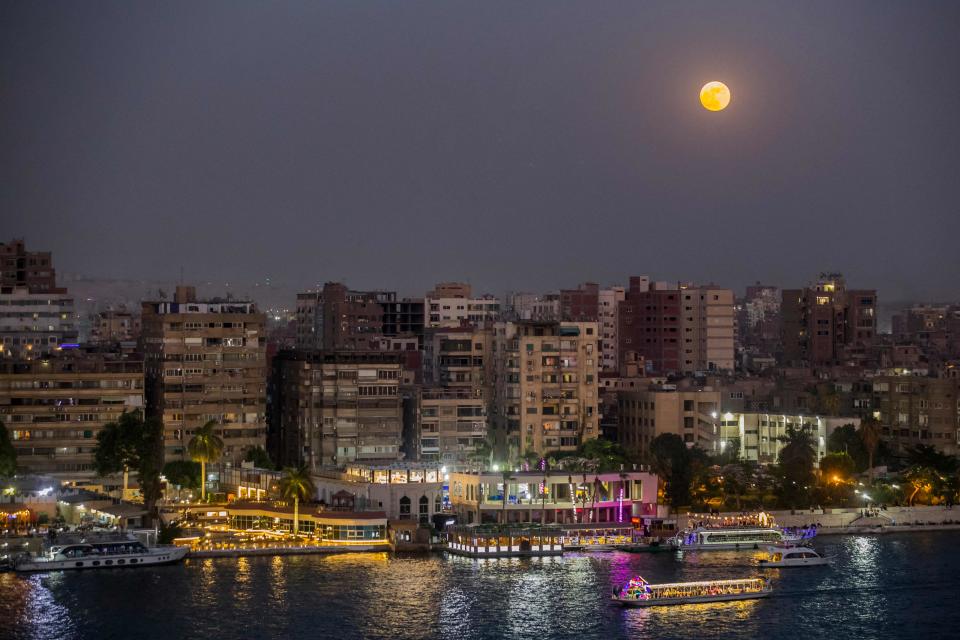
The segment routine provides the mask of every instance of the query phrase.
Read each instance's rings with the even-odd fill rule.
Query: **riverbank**
[[[187,558],[233,558],[242,557],[265,556],[312,555],[352,553],[380,553],[389,552],[393,550],[389,545],[358,545],[340,546],[336,545],[322,546],[282,547],[250,548],[216,549],[200,549],[192,550],[187,554]]]

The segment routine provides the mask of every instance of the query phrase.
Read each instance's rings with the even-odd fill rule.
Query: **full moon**
[[[700,99],[704,108],[711,111],[719,111],[724,109],[728,106],[731,96],[729,88],[724,83],[717,81],[711,81],[704,85],[700,92]]]

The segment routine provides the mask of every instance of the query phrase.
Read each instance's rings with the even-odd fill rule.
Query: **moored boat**
[[[656,584],[650,584],[643,578],[639,576],[630,580],[628,584],[612,595],[612,600],[625,607],[645,607],[750,600],[768,597],[772,592],[772,587],[769,581],[763,577],[752,578]]]
[[[759,549],[763,546],[787,544],[800,544],[808,541],[816,535],[816,526],[786,529],[776,526],[772,517],[767,514],[761,513],[755,515],[714,521],[702,522],[691,528],[680,532],[670,540],[671,546],[679,550],[744,550]]]
[[[52,547],[44,553],[20,558],[15,560],[13,567],[15,571],[22,572],[69,570],[82,569],[97,569],[169,564],[181,561],[187,554],[189,548],[169,545],[146,547],[136,539],[57,545]]]

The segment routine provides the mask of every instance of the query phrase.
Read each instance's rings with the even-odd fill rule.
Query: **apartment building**
[[[425,327],[448,327],[466,324],[477,326],[484,326],[500,318],[501,306],[499,299],[489,295],[474,298],[470,285],[463,283],[441,283],[426,294],[424,301]]]
[[[780,452],[785,445],[784,439],[789,428],[807,431],[810,435],[816,449],[816,463],[827,454],[827,440],[836,428],[849,424],[859,427],[860,419],[855,417],[827,416],[796,414],[774,414],[762,412],[725,412],[719,418],[719,437],[714,441],[713,452],[716,453],[736,449],[741,459],[762,464],[776,464]]]
[[[402,376],[402,352],[350,351],[281,351],[273,360],[271,380],[269,449],[274,460],[284,465],[307,464],[313,469],[356,462],[386,461],[402,459],[403,411],[399,389]]]
[[[620,285],[599,290],[598,295],[598,319],[601,343],[601,369],[610,372],[619,372],[619,304],[624,301],[626,289]]]
[[[139,339],[141,324],[140,315],[122,309],[118,310],[107,310],[99,312],[94,316],[90,336],[90,342],[94,344],[112,344],[135,341]]]
[[[53,265],[52,254],[48,252],[28,252],[23,239],[15,239],[8,243],[0,243],[0,289],[26,288],[29,293],[65,293],[66,289],[56,287],[56,273]]]
[[[0,359],[0,419],[6,427],[17,454],[17,467],[25,473],[51,475],[64,481],[94,478],[94,453],[97,435],[107,423],[117,420],[122,412],[143,409],[144,377],[142,361],[124,359],[119,354],[87,352],[72,348],[63,350],[50,358],[26,360]]]
[[[501,454],[513,457],[528,451],[544,454],[555,451],[573,451],[584,441],[599,437],[599,402],[598,379],[600,354],[597,322],[548,322],[522,321],[495,323],[492,348],[494,373],[493,418]]]
[[[539,294],[518,292],[509,294],[507,305],[504,311],[502,320],[507,321],[533,320],[538,321],[557,321],[560,316],[560,301],[558,293]]]
[[[619,324],[618,331],[619,353],[635,352],[645,358],[657,373],[683,373],[734,370],[735,326],[733,292],[727,289],[705,286],[650,284],[648,278],[632,278],[618,309]]]
[[[33,358],[49,355],[65,345],[69,346],[77,344],[78,332],[74,309],[74,298],[64,291],[31,292],[26,286],[0,288],[0,353],[17,358]]]
[[[353,291],[342,283],[328,282],[318,291],[297,294],[296,322],[297,348],[310,349],[367,351],[376,348],[377,341],[384,332],[384,305],[396,302],[396,292],[384,291]],[[394,322],[400,318],[394,317]]]
[[[858,357],[865,349],[873,344],[876,334],[876,319],[877,297],[875,290],[848,290],[843,275],[835,273],[821,273],[815,285],[802,289],[783,289],[781,310],[782,322],[783,359],[785,363],[815,366],[837,365]]]
[[[470,325],[458,327],[427,329],[424,338],[423,381],[425,385],[474,390],[479,390],[482,397],[490,397],[487,391],[492,380],[491,370],[492,366],[491,349],[493,332],[489,329],[476,328]]]
[[[943,452],[954,455],[960,452],[960,377],[935,378],[907,375],[889,375],[873,378],[874,407],[878,410],[874,415],[880,422],[882,435],[896,448],[902,451],[905,447],[921,444],[935,446]]]
[[[217,431],[225,443],[224,460],[239,462],[248,448],[264,445],[266,433],[265,418],[266,373],[265,368],[265,318],[253,302],[215,299],[202,301],[197,299],[194,286],[178,286],[173,300],[143,301],[141,342],[145,361],[146,396],[148,413],[163,419],[166,459],[187,459],[186,446],[196,429],[212,419],[218,423]]]
[[[588,282],[579,285],[577,289],[561,289],[560,294],[560,317],[561,321],[584,322],[597,322],[599,314],[599,287],[597,283]]]
[[[650,444],[658,435],[669,433],[679,435],[689,447],[696,445],[711,451],[718,434],[718,421],[721,402],[721,391],[708,387],[693,389],[677,389],[675,385],[655,384],[643,390],[623,390],[618,393],[618,405],[619,427],[617,431],[620,444],[629,451],[637,455],[643,456],[648,454]]]
[[[488,431],[486,400],[473,389],[458,387],[449,388],[435,387],[431,388],[419,388],[417,394],[417,407],[418,415],[415,423],[418,427],[417,441],[418,445],[418,459],[422,461],[434,461],[454,468],[463,466],[475,461],[475,452],[487,441]]]

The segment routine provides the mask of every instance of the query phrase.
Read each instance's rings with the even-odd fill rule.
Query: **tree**
[[[868,464],[869,482],[872,487],[874,477],[874,458],[880,443],[880,432],[879,425],[871,419],[865,419],[862,423],[858,434],[866,450],[868,457]]]
[[[810,433],[802,428],[797,428],[791,425],[787,427],[785,434],[780,440],[785,443],[778,456],[778,463],[776,471],[779,481],[779,497],[784,503],[795,509],[800,503],[808,501],[810,487],[814,484],[814,464],[816,460],[816,450]]]
[[[12,477],[16,471],[16,451],[10,440],[8,432],[1,420],[0,422],[0,477]]]
[[[912,491],[907,500],[908,506],[912,506],[918,494],[922,491],[932,491],[939,477],[935,469],[929,466],[913,465],[902,474],[904,478],[911,485]]]
[[[155,506],[161,495],[162,489],[162,482],[160,478],[164,461],[163,438],[163,424],[158,418],[150,418],[144,419],[141,411],[123,412],[117,421],[106,424],[97,437],[97,444],[94,451],[95,468],[99,476],[104,476],[135,469],[138,475],[138,479],[148,517],[152,519],[156,514]]]
[[[827,440],[827,451],[834,453],[846,453],[854,462],[856,472],[865,471],[871,463],[863,439],[853,424],[848,424],[837,428],[831,433]]]
[[[623,465],[627,465],[630,461],[627,453],[621,445],[605,439],[591,439],[582,443],[577,451],[577,456],[591,462],[588,466],[592,466],[597,472],[613,471],[620,470]]]
[[[676,434],[666,433],[656,437],[650,444],[651,464],[654,470],[664,483],[664,492],[669,503],[675,508],[690,505],[691,483],[694,476],[695,467],[702,456],[702,451],[696,448],[688,448],[681,437]]]
[[[469,454],[470,461],[474,463],[480,470],[484,470],[490,466],[490,460],[493,452],[493,448],[488,440],[485,439],[474,445],[474,450]]]
[[[722,489],[725,504],[731,498],[733,498],[736,510],[740,511],[742,507],[742,499],[754,474],[753,466],[748,462],[744,461],[725,465],[721,468],[722,478]]]
[[[201,465],[193,461],[176,460],[166,463],[163,468],[163,474],[168,480],[172,484],[189,489],[199,489],[200,485],[201,471]]]
[[[188,441],[187,450],[192,460],[200,463],[201,469],[201,500],[205,500],[207,479],[205,467],[207,463],[218,461],[223,453],[224,445],[222,438],[216,434],[215,429],[217,425],[216,421],[210,420],[197,430],[192,438]]]
[[[826,454],[820,461],[820,466],[821,476],[825,482],[836,482],[849,480],[856,471],[856,466],[852,457],[846,453],[840,452]]]
[[[287,467],[284,471],[279,483],[280,492],[283,498],[294,500],[294,512],[293,531],[294,535],[299,535],[299,501],[308,499],[316,495],[316,489],[309,470],[305,464],[297,467]]]
[[[274,467],[269,455],[263,447],[258,446],[247,449],[244,460],[247,462],[252,462],[256,468],[265,469],[273,469]]]

